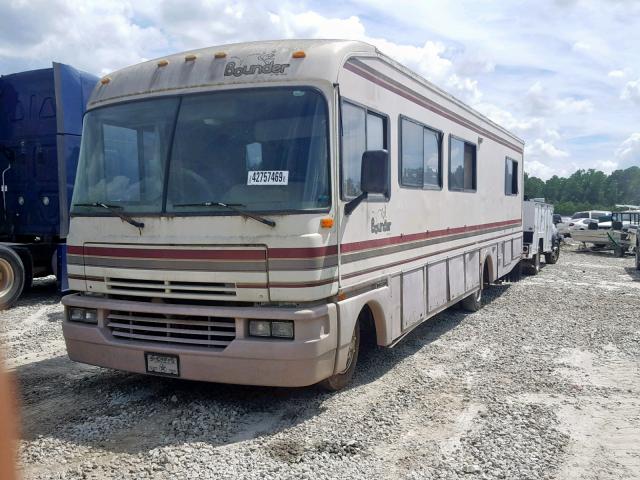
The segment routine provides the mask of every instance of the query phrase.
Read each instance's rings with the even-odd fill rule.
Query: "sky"
[[[55,60],[98,75],[152,58],[196,48],[245,41],[286,38],[346,38],[366,41],[483,113],[525,140],[525,172],[545,179],[554,175],[567,176],[579,169],[595,168],[607,172],[640,164],[640,0],[461,0],[457,1],[403,0],[262,0],[137,0],[133,1],[23,0],[0,0],[0,74],[47,67]]]

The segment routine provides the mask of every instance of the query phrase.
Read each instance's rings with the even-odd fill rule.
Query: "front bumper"
[[[98,325],[90,325],[68,321],[66,316],[62,327],[69,357],[74,361],[136,373],[146,373],[145,352],[179,355],[180,378],[192,380],[239,384],[294,387],[314,384],[334,374],[337,339],[337,315],[334,303],[305,308],[246,307],[215,307],[188,305],[174,305],[111,299],[75,294],[64,297],[62,301],[66,311],[70,306],[98,309]],[[196,346],[167,343],[120,339],[113,336],[106,320],[108,313],[112,310],[161,315],[186,315],[196,317],[230,317],[236,319],[236,336],[224,350],[216,351]],[[293,320],[295,325],[295,339],[291,340],[252,338],[247,336],[248,319]]]

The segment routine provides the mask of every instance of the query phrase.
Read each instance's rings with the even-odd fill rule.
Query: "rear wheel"
[[[13,306],[23,291],[25,280],[25,270],[22,262],[19,256],[12,250],[8,248],[0,248],[0,310],[4,310]]]
[[[319,385],[322,389],[333,392],[338,391],[346,387],[351,380],[354,374],[359,352],[361,335],[360,328],[361,323],[360,318],[356,322],[349,347],[346,369],[341,373],[335,374],[319,383]]]
[[[478,290],[465,298],[460,302],[461,307],[466,311],[471,312],[476,312],[482,308],[482,297],[483,291],[486,285],[488,285],[488,274],[486,264],[482,272],[480,280],[480,285]]]
[[[536,253],[531,260],[529,260],[526,264],[526,266],[525,273],[529,275],[536,275],[540,270],[540,254]]]
[[[554,241],[553,243],[551,252],[547,253],[545,253],[545,262],[548,264],[553,264],[557,263],[558,260],[560,255],[560,248],[559,241]]]

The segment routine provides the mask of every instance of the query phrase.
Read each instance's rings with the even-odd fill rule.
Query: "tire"
[[[640,270],[640,243],[636,244],[635,253],[636,270]]]
[[[485,283],[486,265],[485,261],[485,268],[483,268],[482,273],[480,279],[480,289],[463,299],[460,303],[461,308],[468,312],[476,312],[482,308],[483,304],[483,298],[482,294],[485,287],[489,282]]]
[[[625,257],[626,249],[622,247],[616,246],[614,249],[614,255],[619,258]]]
[[[526,265],[525,272],[528,276],[529,275],[533,276],[538,274],[540,270],[540,253],[536,253],[531,260],[527,261],[525,265]]]
[[[322,381],[318,384],[322,389],[331,392],[336,392],[346,387],[350,382],[354,374],[357,362],[360,346],[361,335],[360,326],[360,317],[354,327],[354,331],[352,337],[347,367],[346,370],[341,373],[335,374]]]
[[[560,254],[560,247],[559,242],[554,242],[552,246],[552,251],[548,253],[545,253],[545,263],[550,264],[556,264],[559,258]]]
[[[24,266],[19,256],[11,249],[4,247],[0,247],[0,310],[8,309],[14,305],[22,293],[25,282],[25,271]]]

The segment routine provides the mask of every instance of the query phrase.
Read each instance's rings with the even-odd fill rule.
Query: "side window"
[[[401,167],[401,174],[400,183],[404,186],[424,188],[434,187],[438,188],[441,186],[440,163],[441,156],[440,151],[440,134],[413,121],[402,118],[401,123],[401,153],[400,157]]]
[[[344,199],[352,199],[360,194],[360,180],[362,156],[365,151],[387,149],[387,118],[343,100],[342,105],[342,195]]]
[[[515,160],[507,157],[505,161],[505,195],[518,195],[518,162]]]
[[[477,187],[477,166],[476,145],[464,141],[450,135],[449,150],[449,189],[461,191],[476,191]]]

